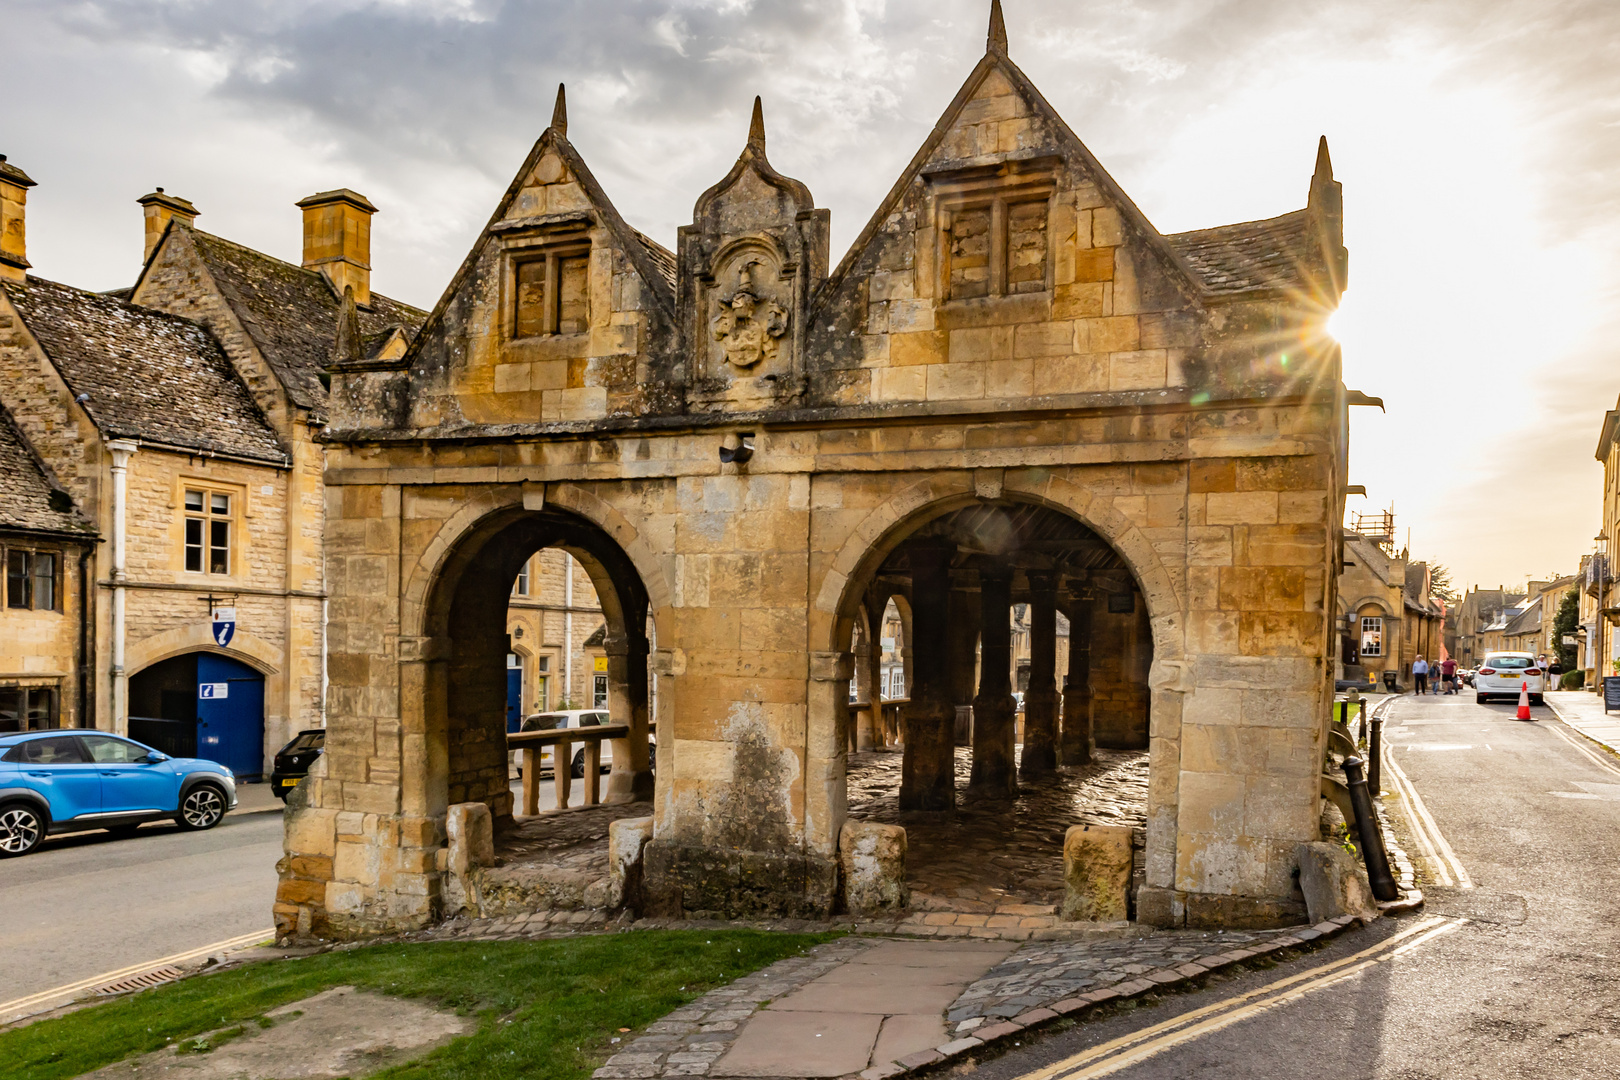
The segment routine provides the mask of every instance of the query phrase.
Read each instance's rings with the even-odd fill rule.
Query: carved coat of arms
[[[789,312],[768,297],[760,295],[753,279],[758,263],[751,262],[742,266],[738,288],[732,294],[718,298],[715,315],[710,320],[711,335],[719,343],[729,362],[737,367],[750,368],[766,360],[774,360],[778,354],[780,341],[788,329]]]

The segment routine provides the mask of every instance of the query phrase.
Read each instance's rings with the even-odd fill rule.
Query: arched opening
[[[514,710],[523,717],[600,707],[614,723],[626,724],[630,734],[604,748],[603,761],[612,760],[604,801],[613,804],[640,803],[654,796],[650,751],[648,595],[628,556],[601,528],[577,515],[560,509],[528,510],[514,507],[482,519],[457,545],[432,588],[424,611],[427,636],[443,641],[442,681],[426,686],[427,729],[442,738],[443,756],[428,755],[430,804],[486,802],[499,823],[512,817],[517,802],[507,738]]]
[[[199,757],[226,765],[241,779],[252,782],[261,779],[265,770],[265,674],[237,658],[204,650],[173,656],[150,665],[132,675],[129,681],[129,737],[176,757]]]
[[[1001,905],[1056,905],[1063,896],[1062,836],[1073,823],[1124,825],[1133,828],[1140,886],[1148,793],[1149,677],[1154,647],[1147,601],[1131,567],[1105,539],[1079,520],[1048,505],[1002,499],[950,503],[918,513],[879,539],[850,580],[839,619],[853,650],[855,675],[877,671],[886,639],[872,629],[895,596],[908,598],[910,678],[895,746],[862,737],[859,712],[846,777],[848,812],[852,818],[903,823],[908,833],[908,865],[915,905],[992,912]]]

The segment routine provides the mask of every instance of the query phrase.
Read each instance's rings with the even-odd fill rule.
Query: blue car
[[[237,802],[235,778],[230,769],[211,761],[191,758],[172,758],[145,745],[111,734],[87,730],[52,730],[0,736],[0,857],[21,856],[33,850],[46,835],[100,829],[122,836],[132,835],[143,822],[172,818],[182,829],[205,830],[214,827]]]

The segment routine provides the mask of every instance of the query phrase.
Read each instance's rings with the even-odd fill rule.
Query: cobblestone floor
[[[1083,993],[1125,983],[1154,971],[1176,970],[1197,962],[1262,944],[1270,939],[1298,934],[1298,928],[1274,931],[1212,932],[1185,931],[1159,932],[1132,939],[1089,941],[1039,941],[1027,943],[968,987],[946,1013],[958,1033],[965,1033],[987,1020],[1007,1019]]]
[[[958,807],[953,814],[901,812],[896,804],[903,756],[898,751],[874,751],[851,755],[847,773],[849,815],[854,818],[903,825],[907,832],[908,877],[913,891],[913,907],[919,910],[948,909],[989,915],[1010,904],[1039,906],[1047,912],[1063,898],[1062,848],[1065,831],[1076,823],[1123,825],[1140,830],[1144,827],[1149,765],[1147,751],[1098,751],[1093,765],[1061,770],[1036,784],[1021,784],[1018,797],[1012,801],[976,802],[964,797],[971,774],[971,752],[965,747],[956,749]]]

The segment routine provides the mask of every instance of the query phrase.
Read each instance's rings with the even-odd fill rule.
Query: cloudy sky
[[[1599,527],[1598,428],[1620,387],[1620,3],[1547,0],[1006,0],[1012,55],[1163,232],[1276,215],[1303,206],[1317,137],[1326,133],[1344,190],[1352,285],[1336,321],[1351,386],[1385,398],[1390,411],[1354,410],[1351,479],[1370,491],[1351,508],[1393,508],[1415,556],[1448,563],[1462,582],[1490,585],[1573,569]],[[131,282],[142,254],[139,196],[160,184],[200,206],[199,227],[296,261],[300,252],[298,197],[342,185],[364,192],[383,210],[374,223],[374,285],[386,294],[430,307],[550,115],[557,82],[569,84],[570,136],[628,220],[671,246],[695,199],[741,151],[753,94],[764,95],[773,164],[808,183],[833,216],[835,262],[983,52],[985,0],[3,0],[9,95],[0,149],[40,183],[30,196],[29,253],[37,274],[100,290]]]

